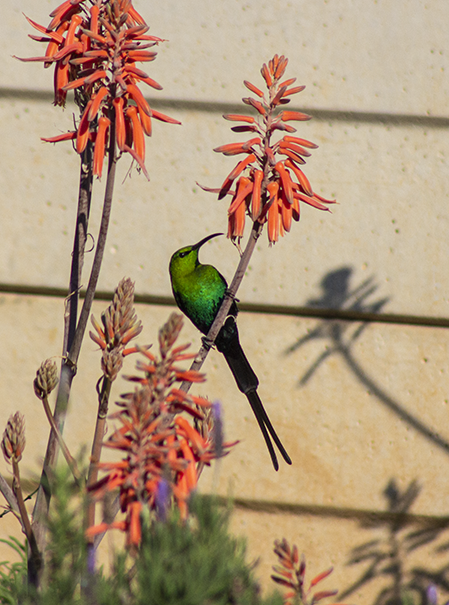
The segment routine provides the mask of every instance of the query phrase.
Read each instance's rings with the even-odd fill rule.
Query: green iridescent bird
[[[173,254],[169,268],[173,293],[177,304],[181,310],[203,334],[207,334],[223,301],[228,286],[225,279],[216,268],[210,265],[204,265],[199,262],[199,250],[207,241],[222,234],[216,233],[206,237],[196,244],[182,248]],[[236,320],[238,309],[234,300],[227,318],[216,339],[215,344],[217,348],[224,356],[233,374],[240,391],[245,394],[255,415],[269,451],[275,471],[279,468],[277,457],[271,439],[272,438],[284,459],[288,464],[292,463],[290,458],[274,429],[257,392],[259,382],[244,353],[240,344]]]

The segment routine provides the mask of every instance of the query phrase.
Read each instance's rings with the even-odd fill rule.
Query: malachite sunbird
[[[216,268],[210,265],[204,265],[199,262],[199,250],[207,241],[222,234],[215,233],[204,238],[196,244],[184,247],[173,254],[170,261],[169,269],[173,293],[177,304],[180,309],[203,334],[207,334],[223,301],[228,286],[225,279]],[[271,439],[271,437],[288,465],[292,463],[290,458],[274,429],[257,392],[259,381],[248,361],[240,344],[236,320],[238,309],[235,301],[233,301],[229,314],[215,341],[216,347],[224,356],[233,374],[240,391],[245,394],[255,415],[267,445],[275,470],[279,468],[277,457]]]

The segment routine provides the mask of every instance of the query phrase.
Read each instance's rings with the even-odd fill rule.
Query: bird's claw
[[[225,296],[229,297],[230,298],[237,303],[241,301],[240,300],[236,298],[236,296],[231,292],[229,288],[226,288],[225,292]]]
[[[213,347],[214,343],[213,341],[209,339],[205,336],[204,335],[201,339],[204,347],[208,351]]]

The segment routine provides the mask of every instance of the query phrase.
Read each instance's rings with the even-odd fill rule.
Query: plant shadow
[[[369,320],[330,319],[324,317],[312,331],[299,339],[285,350],[286,355],[292,354],[313,340],[326,340],[326,348],[303,374],[298,384],[301,388],[311,380],[322,364],[334,355],[339,355],[353,374],[379,402],[395,413],[399,418],[414,429],[427,440],[449,454],[449,442],[433,428],[408,411],[401,403],[390,395],[372,378],[353,353],[353,346],[370,324]],[[372,300],[378,288],[373,276],[351,289],[350,283],[353,271],[352,267],[342,267],[326,274],[320,284],[322,291],[321,298],[308,300],[306,306],[321,309],[354,313],[367,315],[371,317],[379,313],[390,299],[385,297]]]
[[[363,565],[364,569],[356,581],[339,594],[340,599],[346,599],[364,586],[376,580],[381,580],[383,587],[374,600],[373,605],[403,605],[407,603],[415,605],[428,605],[427,595],[428,587],[432,585],[447,595],[449,591],[449,564],[445,564],[436,569],[427,568],[420,564],[414,564],[412,560],[424,555],[423,551],[447,532],[449,519],[441,519],[411,514],[411,509],[418,497],[421,489],[417,482],[413,481],[401,492],[395,479],[391,479],[382,493],[387,501],[386,512],[378,518],[363,523],[362,527],[380,537],[366,541],[352,550],[347,566]],[[433,548],[433,554],[437,555],[446,545]]]
[[[449,566],[448,562],[438,563],[439,558],[449,550],[449,540],[447,536],[449,517],[413,514],[411,510],[422,489],[415,479],[402,492],[395,479],[391,479],[382,492],[386,502],[386,510],[375,513],[367,520],[362,521],[362,528],[371,532],[370,539],[356,547],[350,553],[348,566],[359,566],[363,568],[358,578],[339,594],[339,600],[345,601],[363,587],[377,580],[381,584],[372,605],[428,605],[427,590],[432,584],[444,594],[449,595]],[[373,275],[354,286],[353,268],[346,266],[327,273],[320,282],[321,294],[318,298],[307,300],[306,307],[323,310],[322,318],[310,332],[298,339],[285,350],[285,355],[291,355],[312,341],[323,340],[326,347],[303,373],[298,382],[299,387],[306,385],[332,356],[338,355],[356,378],[374,397],[428,442],[449,454],[449,441],[434,428],[409,411],[398,399],[390,395],[369,373],[354,353],[354,345],[373,320],[382,321],[381,313],[390,299],[379,295],[379,288]],[[433,569],[431,562],[436,562]]]

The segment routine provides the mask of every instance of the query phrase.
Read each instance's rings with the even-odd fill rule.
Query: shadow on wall
[[[371,520],[362,522],[362,527],[370,531],[371,538],[350,552],[348,565],[364,567],[362,573],[355,582],[339,594],[339,600],[345,601],[359,589],[376,580],[382,587],[372,605],[427,605],[426,592],[429,586],[433,585],[447,595],[449,591],[449,566],[447,562],[449,517],[434,517],[412,514],[411,509],[421,490],[415,480],[402,492],[393,478],[382,492],[387,502],[386,511]],[[326,341],[326,348],[303,374],[299,381],[299,387],[305,385],[332,355],[340,355],[354,376],[384,405],[427,440],[449,454],[449,442],[434,429],[409,412],[401,403],[386,392],[379,383],[372,378],[353,353],[353,345],[361,336],[370,322],[334,319],[322,319],[311,332],[299,339],[285,351],[286,355],[292,354],[310,342],[319,339]],[[320,298],[307,301],[307,306],[331,310],[355,311],[372,315],[380,312],[389,299],[376,297],[378,289],[373,276],[353,287],[353,270],[349,267],[342,267],[325,275],[320,284],[322,291]],[[432,570],[430,561],[435,561],[444,554],[444,565],[437,562]]]
[[[358,339],[370,322],[325,319],[318,324],[316,328],[285,350],[286,355],[291,354],[311,341],[324,338],[328,343],[326,350],[316,359],[299,380],[299,386],[305,385],[329,357],[336,354],[340,355],[356,378],[382,403],[429,441],[449,454],[449,442],[434,429],[428,426],[415,416],[410,413],[403,405],[384,391],[380,385],[376,382],[360,364],[352,352],[352,345]],[[322,296],[318,299],[308,301],[307,306],[318,308],[352,311],[371,314],[380,312],[390,298],[379,299],[372,302],[368,300],[374,295],[378,288],[373,277],[369,278],[351,290],[350,283],[353,270],[349,267],[343,267],[325,275],[321,282]]]
[[[435,559],[448,545],[435,546],[437,540],[442,537],[447,538],[448,519],[437,524],[435,519],[410,515],[411,509],[420,492],[418,484],[414,480],[402,493],[393,478],[382,492],[387,501],[387,513],[382,521],[378,519],[363,523],[362,527],[379,537],[367,541],[351,550],[348,566],[364,565],[364,570],[356,581],[339,595],[339,599],[345,600],[356,591],[371,582],[381,580],[384,585],[372,605],[427,605],[426,592],[431,584],[447,595],[449,588],[449,564],[433,571],[420,564],[414,565],[412,560]],[[435,556],[429,557],[429,546]]]

